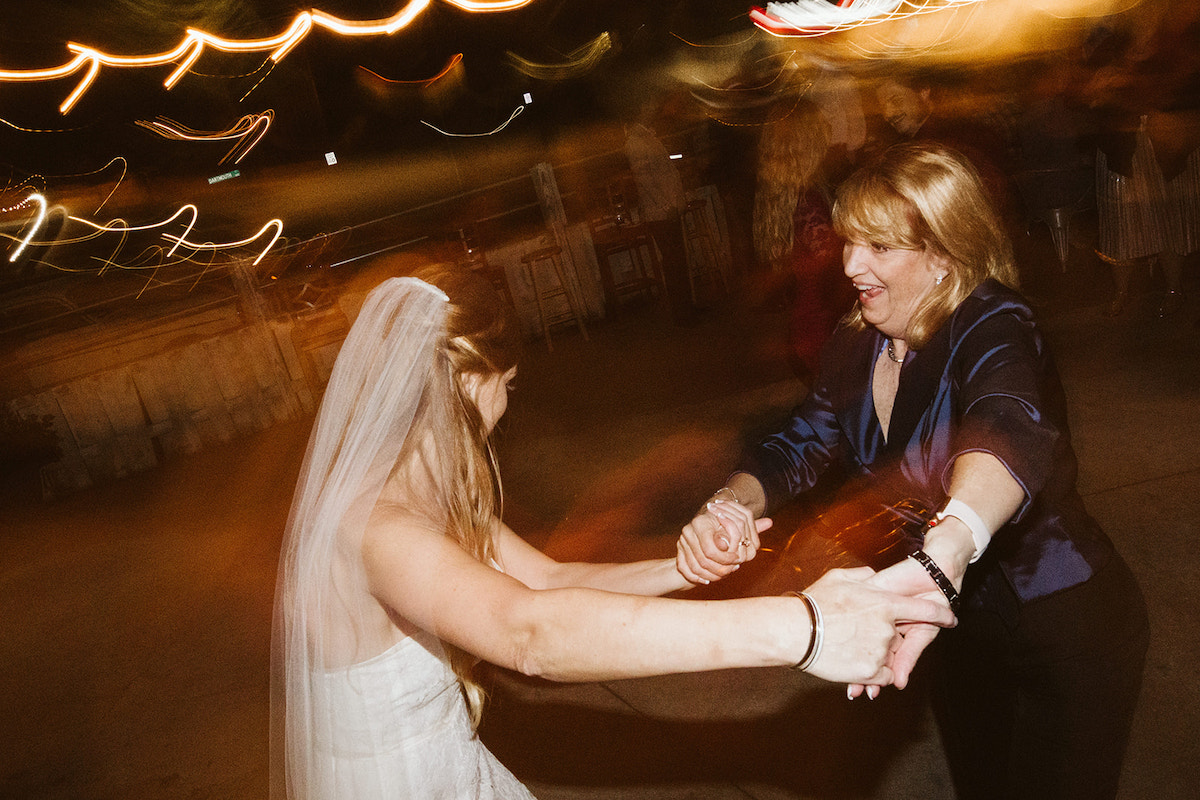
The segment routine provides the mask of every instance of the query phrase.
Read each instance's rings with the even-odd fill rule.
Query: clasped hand
[[[707,502],[705,509],[700,512],[684,527],[677,545],[677,569],[692,584],[707,584],[725,577],[737,569],[739,565],[754,558],[760,543],[759,534],[770,528],[772,522],[769,518],[755,519],[751,511],[739,503],[718,499]]]
[[[877,573],[868,567],[832,570],[805,590],[822,608],[825,630],[825,650],[807,671],[827,680],[849,683],[848,696],[852,698],[865,692],[871,697],[877,696],[880,687],[892,684],[904,689],[917,659],[941,628],[956,624],[947,601],[922,567],[910,559],[900,563]],[[736,502],[713,500],[684,527],[677,545],[677,570],[692,583],[706,584],[724,577],[755,556],[760,545],[759,534],[771,527],[770,519],[755,520],[751,512]]]
[[[911,558],[906,558],[901,561],[872,575],[868,580],[871,585],[886,591],[926,601],[944,607],[949,612],[949,603],[923,567]],[[892,683],[902,690],[907,685],[912,671],[925,648],[936,638],[940,629],[938,625],[914,621],[897,623],[897,635],[890,650],[888,662],[892,672]],[[852,700],[864,693],[871,699],[878,696],[881,686],[888,684],[869,681],[862,683],[849,683],[847,695]],[[955,583],[957,589],[962,582],[959,578]]]

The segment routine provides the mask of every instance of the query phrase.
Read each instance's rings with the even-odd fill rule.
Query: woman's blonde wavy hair
[[[1010,243],[979,174],[967,158],[954,149],[935,142],[913,142],[891,146],[840,185],[832,213],[835,231],[847,241],[870,243],[898,249],[923,250],[942,260],[948,270],[947,277],[927,294],[910,321],[905,337],[908,346],[920,350],[980,283],[990,277],[1016,290],[1019,281]],[[842,323],[860,330],[866,326],[858,304]]]
[[[522,336],[514,311],[483,277],[467,269],[442,263],[419,268],[411,274],[442,290],[449,299],[445,335],[438,347],[431,377],[411,428],[419,434],[409,437],[397,465],[404,465],[413,454],[423,457],[435,475],[435,493],[426,512],[432,519],[444,519],[447,534],[482,563],[492,563],[495,557],[493,536],[495,520],[502,516],[502,484],[490,432],[467,384],[471,377],[484,380],[505,374],[517,364]],[[462,685],[473,724],[479,724],[486,695],[473,676],[475,657],[446,643],[451,664]],[[432,441],[434,453],[421,452]]]
[[[791,253],[795,236],[794,219],[797,204],[802,194],[813,187],[823,189],[821,167],[830,145],[830,131],[816,104],[805,98],[799,98],[785,116],[764,126],[760,135],[756,173],[757,181],[754,212],[752,220],[754,247],[759,260],[776,271],[787,271],[786,257]]]

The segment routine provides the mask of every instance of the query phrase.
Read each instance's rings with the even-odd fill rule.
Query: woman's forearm
[[[546,588],[589,588],[625,594],[649,596],[661,595],[689,588],[693,586],[678,572],[675,558],[622,563],[602,563],[566,562],[557,564],[548,577]]]
[[[483,648],[477,655],[528,674],[561,681],[594,681],[716,669],[805,664],[807,671],[828,681],[890,683],[888,656],[897,641],[896,621],[953,624],[953,616],[944,603],[892,594],[872,585],[869,567],[854,571],[831,570],[804,591],[812,603],[793,596],[775,596],[716,601],[693,601],[638,597],[579,589],[522,592],[510,602],[493,607],[493,616],[475,622],[491,634],[475,641]]]
[[[966,504],[979,518],[990,537],[1012,518],[1025,498],[1024,490],[1000,460],[987,452],[971,452],[960,455],[954,462],[948,496]],[[976,540],[969,526],[964,521],[949,515],[927,533],[924,550],[958,583],[977,549]]]
[[[749,598],[735,601],[677,601],[597,592],[582,588],[533,592],[505,612],[507,619],[497,622],[511,634],[494,640],[505,643],[501,652],[479,654],[485,658],[522,673],[559,681],[584,681],[641,677],[659,674],[739,667],[793,665],[804,654],[812,633],[803,604],[794,597]]]

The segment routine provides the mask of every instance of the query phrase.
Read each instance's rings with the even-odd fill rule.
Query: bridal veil
[[[328,695],[327,671],[347,668],[378,656],[387,646],[363,626],[373,602],[359,555],[366,522],[403,447],[421,403],[438,401],[423,397],[430,383],[438,350],[446,335],[447,297],[439,288],[412,277],[389,278],[369,294],[337,357],[310,439],[290,513],[279,566],[273,626],[271,712],[271,795],[274,800],[326,800],[333,795],[334,766],[318,749],[335,735],[337,699]]]

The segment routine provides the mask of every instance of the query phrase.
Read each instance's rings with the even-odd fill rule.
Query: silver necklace
[[[894,342],[891,338],[887,338],[886,353],[891,361],[898,364],[903,364],[905,359],[898,357],[895,351]]]

